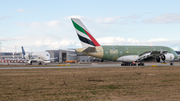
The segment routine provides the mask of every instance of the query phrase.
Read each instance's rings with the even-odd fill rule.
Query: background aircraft
[[[170,66],[174,64],[172,63],[174,59],[178,59],[178,56],[176,52],[172,49],[168,47],[162,46],[122,46],[115,45],[105,46],[101,46],[94,38],[90,33],[88,30],[80,20],[75,18],[71,18],[71,20],[75,28],[76,32],[83,47],[83,48],[76,49],[77,52],[81,52],[87,55],[99,58],[106,60],[118,61],[122,62],[121,66],[132,65],[136,65],[136,62],[138,62],[138,66],[142,66],[145,64],[142,62],[147,61],[151,61],[155,60],[158,62],[164,63],[166,62],[170,62]]]
[[[32,65],[33,62],[39,62],[39,65],[42,65],[42,63],[46,63],[44,64],[50,63],[50,54],[49,53],[45,51],[37,52],[25,52],[23,46],[22,47],[23,58],[27,61],[27,63]]]

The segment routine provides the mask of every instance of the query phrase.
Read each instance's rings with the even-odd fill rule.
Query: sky
[[[0,0],[0,50],[4,52],[21,52],[21,46],[24,46],[25,51],[41,51],[48,50],[67,49],[80,48],[82,47],[76,33],[71,21],[70,18],[79,18],[88,29],[97,41],[102,45],[134,45],[163,46],[167,46],[175,50],[180,50],[180,5],[179,7],[180,1],[178,0]]]

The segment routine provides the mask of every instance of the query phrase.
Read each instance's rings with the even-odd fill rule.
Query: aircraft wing
[[[155,56],[159,56],[163,54],[165,54],[169,51],[163,50],[159,51],[152,51],[151,54]]]
[[[144,52],[144,53],[139,55],[139,58],[135,61],[139,61],[137,62],[142,61],[149,58],[157,58],[155,57],[160,56],[167,53],[169,51],[163,50],[159,51],[150,51]]]
[[[51,58],[48,60],[55,60],[59,58],[56,57],[55,58]]]

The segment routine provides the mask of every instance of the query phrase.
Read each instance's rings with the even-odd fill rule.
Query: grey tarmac
[[[113,67],[141,67],[143,66],[121,66],[121,64],[119,63],[96,63],[80,64],[64,64],[64,66],[57,66],[59,65],[63,65],[61,64],[50,64],[48,67],[47,65],[45,66],[41,65],[41,66],[36,65],[38,66],[33,66],[33,67],[25,65],[26,64],[20,63],[12,63],[8,65],[10,66],[6,66],[9,64],[1,63],[0,64],[1,65],[0,69],[38,69],[53,68],[98,68]],[[169,63],[165,64],[157,63],[145,63],[145,66],[143,67],[153,66],[153,67],[164,66],[170,66],[170,64]],[[174,65],[172,66],[180,66],[180,62],[174,62]],[[14,66],[15,65],[17,66]],[[66,65],[68,66],[65,66]]]

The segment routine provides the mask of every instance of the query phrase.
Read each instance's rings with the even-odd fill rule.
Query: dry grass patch
[[[27,69],[5,70],[0,70],[0,100],[4,101],[11,100],[16,100],[20,101],[29,100],[55,100],[59,101],[59,100],[63,101],[82,100],[95,100],[99,101],[110,100],[127,100],[131,101],[133,100],[137,101],[144,100],[150,101],[148,100],[179,100],[180,98],[179,93],[180,95],[180,68],[175,66],[171,67],[130,67],[108,68],[81,68],[61,69],[63,68],[55,69]]]

